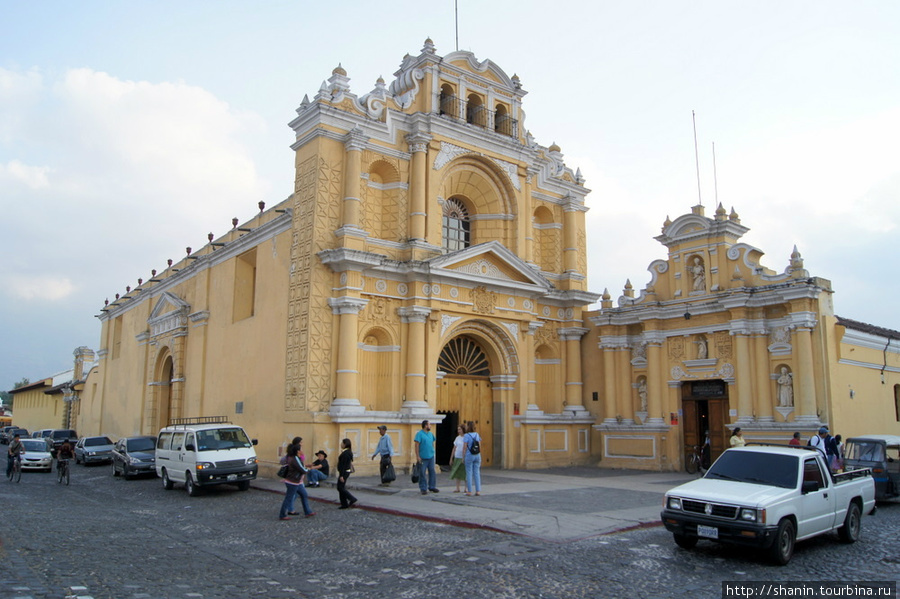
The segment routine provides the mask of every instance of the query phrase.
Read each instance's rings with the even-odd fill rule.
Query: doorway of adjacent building
[[[708,435],[709,441],[709,454],[710,462],[714,461],[726,448],[729,435],[727,424],[728,420],[729,401],[727,393],[727,384],[721,380],[686,382],[682,387],[682,410],[685,456],[695,445],[703,447]]]
[[[172,383],[174,367],[172,357],[167,355],[162,366],[161,376],[159,380],[161,384],[156,387],[157,401],[157,426],[153,429],[152,434],[164,427],[168,426],[171,416],[172,390]]]
[[[437,368],[447,374],[438,382],[436,409],[438,413],[444,414],[445,418],[436,434],[436,456],[438,464],[449,464],[457,426],[473,421],[482,440],[481,444],[482,466],[491,466],[493,461],[492,433],[493,425],[493,395],[488,358],[481,346],[473,338],[463,335],[449,341],[442,350]]]

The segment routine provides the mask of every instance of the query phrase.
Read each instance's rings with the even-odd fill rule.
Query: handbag
[[[392,482],[396,480],[396,476],[393,464],[389,462],[386,466],[384,473],[382,476],[382,483],[387,483]]]
[[[287,464],[283,464],[279,469],[275,475],[279,478],[285,478],[287,475],[289,469]]]
[[[419,481],[419,474],[420,464],[416,464],[415,463],[412,469],[411,480],[413,484],[417,484]]]

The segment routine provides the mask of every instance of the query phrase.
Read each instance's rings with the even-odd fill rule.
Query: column
[[[754,352],[755,374],[756,374],[754,399],[755,403],[754,410],[759,422],[775,422],[771,389],[771,379],[769,375],[770,370],[768,356],[768,337],[763,333],[752,338]]]
[[[563,412],[572,412],[576,415],[583,415],[586,410],[583,405],[583,385],[581,363],[580,341],[582,336],[589,330],[581,327],[558,328],[558,336],[565,343],[566,359],[566,406]]]
[[[795,388],[795,402],[797,410],[794,420],[801,422],[819,422],[816,402],[814,368],[812,345],[812,327],[801,327],[794,330],[793,337],[797,358],[797,367],[794,374]]]
[[[524,258],[527,263],[532,264],[536,264],[534,242],[534,208],[532,200],[532,191],[531,184],[539,172],[535,169],[529,168],[526,177],[526,183],[523,194],[524,200],[524,205],[521,210],[519,217],[525,227],[525,247]]]
[[[334,314],[339,315],[339,342],[336,363],[336,377],[335,394],[330,411],[331,415],[355,414],[364,412],[365,408],[360,405],[358,397],[358,314],[369,301],[364,299],[348,297],[337,297],[328,300]]]
[[[607,344],[601,341],[600,347],[603,351],[604,379],[604,407],[605,413],[604,424],[616,424],[617,407],[616,398],[616,366],[615,362],[616,346],[612,344]]]
[[[407,325],[408,330],[407,341],[407,362],[404,400],[400,410],[405,413],[431,413],[431,408],[425,400],[426,364],[425,353],[426,321],[431,312],[431,308],[417,306],[399,308],[398,312],[403,323]]]
[[[753,407],[752,400],[752,390],[753,372],[751,367],[749,331],[745,331],[733,332],[735,344],[735,350],[737,366],[735,376],[735,387],[737,395],[738,415],[738,421],[745,422],[751,420]]]
[[[577,214],[582,208],[581,204],[574,199],[576,198],[568,197],[564,205],[563,252],[563,256],[564,272],[571,273],[577,272],[578,242],[577,240],[578,224]]]
[[[409,217],[409,240],[414,241],[424,242],[426,238],[426,188],[427,166],[426,162],[428,145],[431,139],[430,135],[419,133],[414,133],[406,136],[412,158],[410,178]]]
[[[622,424],[634,424],[632,394],[633,394],[632,379],[633,370],[630,362],[631,354],[631,347],[623,342],[619,346],[616,351],[616,360],[618,376],[617,379],[617,416],[621,417]]]
[[[523,413],[528,410],[538,410],[539,408],[536,403],[536,391],[537,385],[535,359],[535,348],[534,335],[537,330],[544,326],[545,323],[540,321],[531,321],[527,323],[528,327],[525,339],[525,354],[520,360],[520,367],[522,370],[522,380],[525,382],[526,388],[523,398],[525,405],[520,407],[520,412]]]
[[[661,377],[661,364],[664,369],[664,357],[662,349],[662,339],[655,336],[646,336],[647,344],[647,417],[647,424],[664,424],[662,407],[664,395],[667,391],[665,380]]]
[[[359,128],[353,128],[345,138],[344,179],[344,196],[342,204],[342,228],[355,229],[360,229],[361,192],[360,181],[362,151],[368,139]]]

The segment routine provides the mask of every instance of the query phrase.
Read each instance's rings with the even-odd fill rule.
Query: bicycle
[[[13,462],[13,466],[9,473],[7,477],[9,481],[17,483],[21,481],[22,468],[21,467],[21,459],[18,455]]]
[[[64,482],[68,487],[70,480],[70,475],[69,468],[68,459],[58,459],[57,464],[57,469],[58,483],[61,484]]]
[[[690,474],[694,474],[698,472],[703,473],[709,468],[709,461],[706,455],[704,456],[700,445],[693,445],[692,449],[686,450],[685,463],[685,470]]]

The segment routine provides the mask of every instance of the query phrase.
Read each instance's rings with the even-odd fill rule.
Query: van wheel
[[[237,484],[237,488],[241,491],[246,491],[250,489],[250,481],[248,480],[244,480],[246,481],[241,481]]]
[[[170,479],[168,475],[167,470],[163,469],[162,472],[162,480],[163,486],[165,490],[171,490],[174,485]]]
[[[771,559],[778,565],[786,565],[792,557],[796,536],[795,528],[793,522],[785,517],[779,524],[774,541],[769,551]]]
[[[113,461],[112,464],[112,473],[113,477],[118,477],[119,475],[119,473],[117,469],[116,468],[115,461]]]
[[[185,488],[189,496],[194,497],[198,496],[200,492],[200,488],[193,480],[191,473],[187,471],[185,482]]]
[[[854,502],[850,502],[843,526],[838,529],[838,535],[841,542],[848,543],[853,543],[857,541],[860,535],[861,513],[858,503]]]

